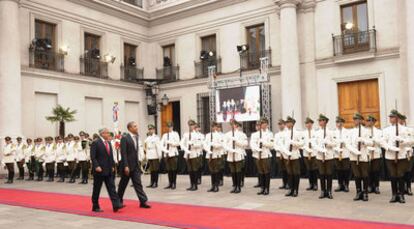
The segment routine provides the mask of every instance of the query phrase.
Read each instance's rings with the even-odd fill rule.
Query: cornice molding
[[[301,4],[303,0],[273,0],[275,4],[279,6],[281,8],[279,9],[288,8],[295,8],[300,4]]]
[[[21,1],[19,0],[0,0],[0,2],[5,1],[9,1],[19,3]]]
[[[32,77],[63,81],[79,83],[92,85],[107,86],[117,88],[135,90],[143,90],[144,88],[143,86],[138,84],[125,82],[119,80],[105,79],[100,79],[92,77],[89,77],[77,74],[66,73],[50,71],[38,69],[31,68],[27,66],[21,66],[21,73],[23,77]]]

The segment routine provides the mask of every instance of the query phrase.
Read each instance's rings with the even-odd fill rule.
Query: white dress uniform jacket
[[[25,160],[27,162],[31,161],[31,157],[35,155],[34,152],[34,146],[33,144],[29,144],[24,150]]]
[[[24,150],[27,146],[26,144],[22,143],[18,143],[16,146],[16,161],[19,162],[25,159],[25,155]]]
[[[167,157],[167,156],[170,157],[178,156],[179,155],[178,150],[178,146],[180,146],[180,139],[179,134],[175,131],[164,133],[161,140],[161,148],[164,153],[164,156]]]
[[[62,141],[61,143],[56,143],[56,151],[55,149],[56,155],[56,162],[61,163],[66,161],[66,156],[65,145]]]
[[[44,162],[45,158],[45,145],[41,143],[42,144],[36,144],[34,148],[34,152],[36,160],[37,160],[41,163]]]
[[[75,142],[73,141],[71,141],[66,143],[66,160],[69,162],[76,161],[77,152],[75,146]]]
[[[406,148],[412,145],[412,140],[409,136],[409,131],[406,126],[398,125],[398,131],[399,133],[397,137],[396,132],[396,127],[397,126],[393,125],[388,127],[383,130],[383,146],[386,150],[385,157],[388,160],[395,160],[396,156],[399,160],[402,159],[406,159],[407,157],[407,152]],[[398,148],[396,142],[399,141],[399,146]]]
[[[369,155],[370,160],[374,159],[378,159],[382,157],[382,152],[381,148],[382,140],[382,130],[379,129],[375,127],[371,127],[373,128],[367,128],[368,134],[371,141],[370,141],[368,145]]]
[[[368,162],[369,160],[369,150],[367,146],[372,145],[372,141],[369,137],[367,129],[365,127],[361,126],[361,137],[359,137],[359,129],[360,128],[356,127],[350,130],[349,139],[349,144],[347,144],[347,148],[349,149],[350,153],[350,160],[353,161]],[[358,145],[360,145],[360,150],[358,150]]]
[[[345,159],[350,157],[350,153],[347,147],[347,144],[349,144],[350,132],[350,130],[345,128],[336,128],[334,131],[334,141],[336,145],[335,148],[335,158],[337,159],[342,158],[340,159]]]
[[[305,158],[309,158],[316,157],[317,152],[316,152],[315,148],[316,144],[316,131],[313,129],[304,129],[302,133],[304,143],[302,148],[303,152],[303,155]]]
[[[300,148],[303,147],[304,142],[302,132],[297,130],[298,129],[293,128],[293,138],[292,135],[292,129],[287,129],[287,131],[283,132],[283,137],[282,142],[283,140],[282,150],[281,152],[284,158],[293,160],[298,159],[301,157],[300,152]],[[292,146],[292,150],[290,152],[290,146]]]
[[[274,144],[273,148],[275,149],[276,153],[276,157],[280,157],[284,158],[282,153],[280,152],[283,151],[284,141],[284,132],[288,131],[286,127],[285,129],[280,131],[275,134],[274,140]]]
[[[324,129],[321,128],[316,131],[316,143],[315,147],[317,154],[316,158],[321,161],[334,159],[335,153],[336,142],[334,140],[334,132],[328,129],[327,128],[325,132]]]
[[[231,131],[227,132],[225,135],[225,149],[227,152],[227,161],[230,162],[236,162],[244,160],[246,154],[245,149],[248,145],[248,142],[246,134],[239,130],[235,130],[234,133],[234,138],[233,136],[233,132]],[[234,149],[233,146],[233,141],[234,143]]]
[[[155,134],[148,136],[147,137],[144,142],[144,148],[148,160],[160,159],[161,157],[161,155],[160,138]]]
[[[46,143],[45,148],[45,153],[44,157],[45,161],[43,162],[47,163],[51,163],[56,161],[56,147],[54,143],[48,144],[50,143]]]
[[[197,158],[202,152],[204,143],[203,142],[203,136],[199,133],[195,131],[194,131],[192,132],[191,133],[191,139],[189,139],[189,133],[185,133],[181,141],[180,146],[181,144],[181,149],[184,150],[184,158],[186,159],[190,159]],[[188,150],[190,145],[191,146],[190,150]]]
[[[11,143],[10,144],[6,144],[3,148],[2,152],[3,152],[2,164],[10,163],[14,163],[15,162],[16,146],[15,144]]]
[[[224,151],[224,142],[225,144],[224,135],[220,132],[211,132],[207,134],[204,143],[204,149],[207,153],[206,154],[206,158],[209,159],[215,159],[219,158],[223,155]]]
[[[258,131],[252,134],[250,140],[250,146],[253,153],[252,154],[253,158],[260,159],[264,159],[271,158],[272,156],[271,150],[273,149],[274,145],[274,136],[272,132],[267,129],[268,130],[263,130],[261,134],[262,136],[260,139],[260,131]],[[262,148],[260,148],[260,144],[262,144]]]

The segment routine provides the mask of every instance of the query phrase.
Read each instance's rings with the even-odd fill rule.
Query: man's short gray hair
[[[100,129],[99,128],[98,132],[101,137],[102,135],[102,133],[106,131],[109,131],[109,129],[105,127]]]
[[[129,128],[132,127],[133,124],[137,124],[136,123],[135,121],[131,121],[127,123],[127,129],[131,129]]]

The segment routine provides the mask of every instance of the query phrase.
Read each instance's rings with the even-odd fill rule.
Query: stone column
[[[408,99],[409,105],[409,112],[408,121],[410,125],[414,125],[414,13],[413,15],[414,7],[414,0],[406,0],[406,8],[405,6],[406,12],[406,38],[407,66],[408,88],[407,88],[409,95]]]
[[[298,125],[300,127],[303,121],[302,116],[301,93],[300,71],[298,39],[297,24],[297,6],[302,0],[275,0],[275,3],[280,7],[280,31],[281,43],[280,47],[281,63],[281,84],[282,106],[282,114],[284,118],[289,115],[294,111],[294,115]]]
[[[2,143],[5,136],[15,137],[22,134],[21,105],[21,75],[20,52],[19,21],[19,0],[0,0],[0,139]]]

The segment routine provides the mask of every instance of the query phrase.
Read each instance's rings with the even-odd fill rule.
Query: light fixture
[[[157,95],[159,94],[159,86],[156,84],[155,84],[151,87],[152,93],[152,94],[156,96]]]
[[[147,96],[146,97],[147,105],[149,106],[153,106],[153,97],[149,95]]]
[[[351,22],[347,22],[345,25],[345,27],[347,30],[351,30],[354,26],[355,25]]]
[[[60,48],[60,52],[64,55],[67,55],[70,49],[69,50],[69,46],[63,46]]]
[[[164,95],[161,99],[162,104],[163,106],[167,106],[169,102],[169,99],[167,95],[165,93]]]
[[[114,63],[116,59],[116,57],[108,54],[107,53],[104,57],[105,61],[108,62]]]
[[[207,54],[211,57],[215,56],[214,55],[214,52],[212,51],[211,51]]]
[[[237,50],[240,54],[245,52],[249,50],[249,46],[247,45],[238,45],[237,48]]]

